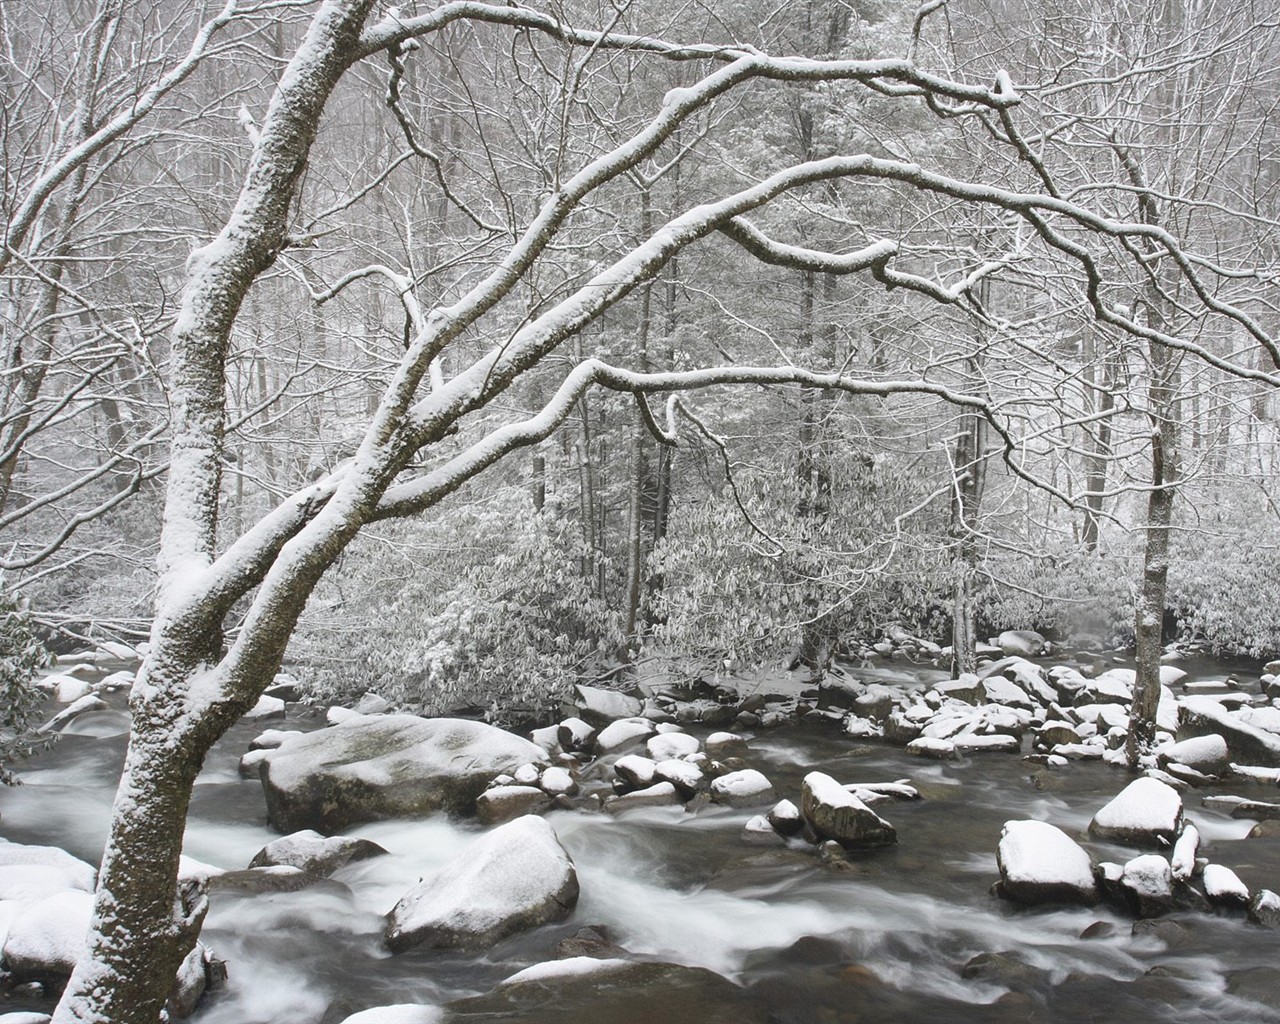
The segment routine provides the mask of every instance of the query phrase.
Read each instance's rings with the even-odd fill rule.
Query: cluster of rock
[[[13,843],[0,839],[0,964],[6,989],[17,994],[39,995],[58,992],[65,985],[84,946],[93,911],[96,869],[61,849]],[[170,1016],[184,1018],[192,1013],[203,993],[225,977],[221,964],[204,945],[197,943],[182,963],[167,1005]]]
[[[1195,825],[1185,819],[1181,795],[1174,788],[1154,777],[1137,778],[1095,814],[1087,830],[1094,840],[1160,851],[1139,853],[1124,862],[1095,861],[1088,851],[1058,827],[1036,819],[1006,822],[996,855],[1001,876],[994,889],[1000,897],[1023,904],[1070,904],[1091,906],[1101,901],[1138,918],[1154,918],[1176,908],[1218,908],[1245,911],[1253,922],[1270,927],[1280,926],[1280,895],[1263,888],[1252,894],[1232,869],[1200,857],[1200,834]]]
[[[904,781],[889,783],[842,784],[828,774],[815,771],[806,775],[802,782],[799,807],[790,800],[781,800],[765,814],[752,817],[744,827],[744,838],[753,843],[780,844],[797,838],[814,846],[825,861],[839,863],[847,852],[860,852],[897,843],[896,828],[872,809],[871,804],[890,799],[918,799],[920,793]]]
[[[1058,768],[1074,760],[1100,759],[1123,764],[1135,678],[1135,670],[1087,663],[1045,666],[1020,655],[1008,655],[972,673],[922,689],[833,678],[819,687],[819,713],[842,716],[846,732],[853,737],[881,737],[923,757],[948,759],[983,751],[1028,751],[1030,758]],[[1161,695],[1157,712],[1157,741],[1164,746],[1158,769],[1164,781],[1197,784],[1231,771],[1249,775],[1242,766],[1280,767],[1280,698],[1255,697],[1235,687],[1234,681],[1188,681],[1186,672],[1171,663],[1161,666]],[[1274,674],[1263,675],[1264,686],[1280,692]]]

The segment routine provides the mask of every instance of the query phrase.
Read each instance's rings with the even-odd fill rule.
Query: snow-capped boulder
[[[638,754],[629,754],[618,758],[614,765],[614,772],[618,779],[626,786],[633,789],[645,788],[655,783],[656,762],[652,759]]]
[[[209,949],[198,941],[180,964],[173,988],[166,1002],[170,1019],[185,1019],[193,1014],[205,993],[221,984],[226,978],[226,965],[215,957]]]
[[[291,866],[312,874],[326,877],[351,861],[366,859],[385,854],[386,850],[370,840],[339,836],[325,837],[313,830],[303,830],[273,841],[257,852],[248,864],[249,868],[277,866]]]
[[[1209,775],[1221,774],[1227,769],[1229,761],[1228,747],[1225,739],[1219,734],[1215,733],[1191,738],[1163,746],[1156,751],[1157,761],[1161,766],[1167,768],[1169,764],[1180,764]]]
[[[482,836],[451,861],[413,887],[389,913],[385,941],[394,953],[419,945],[440,949],[483,950],[512,934],[567,917],[577,902],[579,887],[574,865],[545,818],[525,815]]]
[[[705,741],[704,747],[708,756],[714,760],[723,760],[730,757],[744,757],[748,752],[748,744],[744,738],[734,733],[721,731],[710,734]]]
[[[617,720],[602,728],[595,738],[594,747],[596,754],[601,756],[617,752],[642,743],[656,732],[655,724],[646,718],[631,717]]]
[[[356,822],[417,815],[439,810],[462,814],[473,812],[476,799],[495,775],[542,756],[542,750],[523,738],[482,723],[449,718],[424,719],[406,715],[364,716],[333,728],[295,737],[268,754],[260,771],[271,825],[284,833],[310,828],[327,833],[337,832]]]
[[[744,769],[727,773],[712,780],[710,790],[712,800],[716,803],[732,807],[750,807],[773,802],[776,798],[772,784],[762,773],[754,769]]]
[[[1250,902],[1250,893],[1248,888],[1235,872],[1225,866],[1214,863],[1210,863],[1204,867],[1203,882],[1206,896],[1210,902],[1216,905],[1239,909],[1247,907]]]
[[[1249,919],[1252,923],[1269,928],[1280,928],[1280,895],[1268,889],[1260,889],[1254,895],[1249,905],[1248,914]]]
[[[1179,721],[1178,736],[1185,738],[1218,734],[1225,740],[1232,761],[1260,766],[1280,767],[1280,736],[1248,720],[1247,716],[1229,710],[1219,701],[1209,696],[1184,697],[1179,703]]]
[[[622,795],[612,796],[607,799],[604,805],[606,811],[613,814],[644,807],[667,806],[681,803],[680,794],[672,783],[664,781]]]
[[[85,680],[71,675],[60,674],[44,677],[44,685],[52,688],[55,701],[60,704],[71,704],[93,693],[95,685]]]
[[[507,785],[493,787],[480,794],[476,800],[476,816],[479,821],[488,825],[500,824],[527,814],[537,814],[551,807],[551,798],[540,787],[529,785]]]
[[[579,787],[577,782],[566,768],[559,766],[551,766],[544,770],[539,779],[539,787],[551,797],[563,796],[570,796],[577,793]]]
[[[755,815],[748,820],[743,827],[742,838],[747,844],[762,846],[778,846],[785,845],[785,840],[773,827],[765,815]]]
[[[893,844],[897,842],[896,830],[889,822],[881,818],[862,801],[829,775],[819,772],[810,772],[802,782],[801,814],[815,834],[822,838],[834,840],[847,849],[859,849]]]
[[[93,891],[96,883],[96,870],[90,865],[55,847],[19,844],[0,839],[0,900],[22,900],[39,899],[65,890]]]
[[[597,730],[581,719],[576,717],[571,717],[559,723],[557,727],[557,738],[562,749],[567,752],[589,752],[593,750]]]
[[[110,706],[94,693],[89,693],[72,702],[39,727],[38,732],[44,734],[51,732],[61,732],[71,721],[91,712],[110,711]]]
[[[682,758],[698,752],[701,747],[696,737],[683,732],[661,732],[647,740],[646,748],[649,756],[655,761],[662,761]]]
[[[707,782],[703,771],[698,765],[685,760],[667,759],[657,763],[655,767],[655,780],[670,782],[685,799],[691,798],[699,791],[706,788]]]
[[[1005,822],[997,853],[997,861],[1001,875],[1000,894],[1008,899],[1027,904],[1057,903],[1091,905],[1098,899],[1092,864],[1086,851],[1060,829],[1048,823],[1034,820]]]
[[[1144,776],[1133,781],[1119,794],[1097,812],[1089,826],[1089,832],[1096,837],[1144,845],[1168,845],[1173,843],[1181,830],[1183,811],[1181,798],[1177,791],[1163,782]]]
[[[577,685],[575,690],[580,717],[590,725],[601,727],[619,719],[639,717],[643,710],[643,704],[638,698],[616,691],[583,685]]]
[[[269,696],[264,694],[242,718],[249,721],[284,718],[286,714],[286,702],[280,698]]]
[[[800,810],[792,801],[783,799],[772,807],[766,816],[769,823],[778,833],[784,836],[791,836],[800,833],[804,826],[804,820]]]
[[[92,915],[94,898],[92,893],[76,890],[56,893],[25,905],[12,918],[4,944],[2,957],[7,970],[17,981],[37,981],[60,984],[66,981],[82,951]]]
[[[1197,828],[1189,822],[1184,827],[1174,846],[1171,858],[1171,875],[1177,882],[1188,882],[1195,872],[1197,855],[1200,842],[1200,836]]]
[[[1134,858],[1125,864],[1120,883],[1132,911],[1139,917],[1156,917],[1172,909],[1173,901],[1171,868],[1168,861],[1156,854],[1148,854]]]
[[[955,742],[949,739],[925,737],[922,736],[908,743],[905,748],[907,753],[936,760],[953,760],[959,757]]]
[[[531,741],[545,752],[548,757],[552,757],[562,752],[558,734],[559,729],[558,724],[531,730],[528,735]]]
[[[1043,651],[1045,644],[1045,638],[1037,632],[1029,630],[1007,630],[999,635],[995,641],[995,646],[999,647],[1006,656],[1035,657]]]

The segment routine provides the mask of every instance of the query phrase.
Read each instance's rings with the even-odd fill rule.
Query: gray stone
[[[890,823],[880,817],[830,776],[820,772],[811,772],[803,779],[801,809],[804,819],[819,837],[836,841],[848,849],[860,849],[895,844],[897,840],[896,830]]]
[[[491,825],[501,824],[528,814],[538,814],[552,806],[552,798],[537,786],[523,785],[510,785],[489,788],[476,798],[476,818],[484,824]]]
[[[582,685],[577,685],[575,689],[580,717],[590,725],[601,728],[618,719],[638,717],[643,713],[643,703],[638,698],[616,691]]]
[[[545,819],[526,815],[492,830],[409,891],[389,913],[385,941],[394,953],[419,945],[435,949],[482,950],[515,933],[566,918],[578,901],[579,885],[574,865]]]
[[[481,723],[455,719],[423,719],[405,715],[362,717],[329,729],[298,736],[268,754],[261,775],[270,823],[281,832],[292,832],[308,828],[331,834],[358,822],[419,815],[441,810],[457,814],[472,814],[476,799],[495,775],[542,756],[542,750],[523,738]]]
[[[286,865],[320,876],[327,876],[351,861],[366,859],[385,854],[386,850],[370,840],[338,836],[327,838],[312,830],[303,830],[273,841],[261,849],[250,861],[248,867],[253,868]]]

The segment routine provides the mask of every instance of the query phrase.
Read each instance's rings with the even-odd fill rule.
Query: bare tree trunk
[[[1111,422],[1109,415],[1115,408],[1114,384],[1110,370],[1112,361],[1109,353],[1100,356],[1094,343],[1094,331],[1086,329],[1087,360],[1094,361],[1093,387],[1093,405],[1100,418],[1093,427],[1089,454],[1085,457],[1085,504],[1082,543],[1090,554],[1097,550],[1100,537],[1100,523],[1103,510],[1103,493],[1106,487],[1108,464],[1111,453]]]
[[[953,552],[952,677],[976,671],[977,665],[973,591],[978,552],[975,533],[985,482],[986,421],[977,414],[964,414],[953,454],[956,477],[952,494],[949,530]],[[976,373],[976,362],[970,359],[970,369]]]
[[[649,435],[638,410],[632,429],[632,446],[629,469],[626,580],[624,590],[624,659],[629,659],[630,652],[639,650],[641,639],[639,613],[642,593],[644,496],[647,470],[646,445]],[[652,282],[642,286],[640,319],[637,335],[637,366],[643,373],[650,370],[648,347],[652,316]],[[651,190],[646,183],[641,189],[640,238],[647,239],[652,232],[652,201]]]

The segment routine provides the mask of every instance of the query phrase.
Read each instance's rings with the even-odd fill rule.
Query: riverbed
[[[354,1011],[385,1004],[441,1004],[484,993],[523,967],[555,957],[556,944],[585,926],[604,926],[611,940],[637,957],[708,968],[744,987],[746,997],[779,1024],[1048,1021],[1280,1021],[1280,933],[1248,924],[1242,913],[1182,911],[1143,926],[1105,908],[1025,909],[1001,901],[989,892],[998,875],[995,852],[1005,820],[1047,820],[1082,840],[1097,860],[1124,861],[1141,851],[1083,839],[1092,814],[1131,780],[1125,771],[1093,761],[1048,769],[1009,754],[987,753],[947,762],[922,761],[882,742],[847,738],[834,723],[810,720],[748,735],[750,765],[766,773],[779,795],[798,801],[801,777],[816,768],[847,784],[910,780],[923,799],[878,803],[875,809],[898,828],[898,845],[828,865],[800,840],[776,849],[749,845],[741,833],[753,810],[706,806],[692,813],[677,806],[623,812],[553,811],[547,817],[578,868],[582,897],[570,920],[508,940],[481,957],[413,950],[391,957],[380,944],[385,914],[407,888],[481,835],[478,825],[441,818],[369,824],[347,832],[380,843],[391,855],[349,864],[327,881],[294,893],[215,892],[202,938],[228,966],[227,986],[206,998],[192,1020],[200,1024],[335,1024]],[[94,864],[100,859],[115,781],[123,758],[126,716],[116,709],[75,722],[57,745],[22,768],[22,786],[0,792],[0,836],[16,842],[57,845]],[[239,777],[238,759],[263,728],[323,728],[321,716],[292,706],[286,722],[241,722],[215,747],[196,786],[186,840],[187,855],[222,869],[241,869],[271,839],[260,782]],[[1250,888],[1280,889],[1280,838],[1246,838],[1253,824],[1200,804],[1209,792],[1271,799],[1273,787],[1244,783],[1184,792],[1186,811],[1205,839],[1202,854],[1233,869]],[[594,1019],[587,1024],[682,1021],[660,988],[640,994],[616,1019]],[[49,1010],[52,1001],[6,996],[0,1010]],[[977,956],[1009,953],[1014,963],[998,959],[964,969]],[[1218,668],[1205,662],[1196,677],[1211,679]]]

